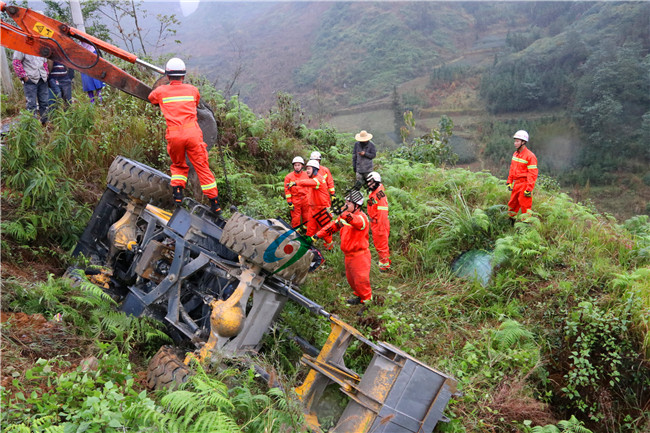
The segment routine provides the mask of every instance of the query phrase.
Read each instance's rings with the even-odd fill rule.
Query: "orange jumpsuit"
[[[194,167],[201,185],[202,192],[209,198],[217,198],[218,192],[215,178],[209,167],[207,146],[203,139],[203,134],[197,122],[197,109],[200,99],[198,88],[173,79],[169,84],[158,87],[151,92],[148,98],[154,104],[159,105],[167,124],[166,138],[167,144],[167,151],[172,161],[171,169],[171,185],[185,188],[189,169],[186,160],[186,155]]]
[[[327,212],[327,209],[330,205],[330,197],[327,188],[326,181],[320,173],[313,178],[301,179],[296,182],[296,186],[305,188],[310,191],[309,200],[310,207],[309,218],[307,225],[307,236],[313,236],[317,231],[331,222],[331,218]],[[332,235],[327,235],[322,238],[325,244],[324,247],[328,250],[332,248]]]
[[[520,210],[522,214],[528,213],[532,206],[532,197],[525,197],[524,191],[533,191],[538,174],[537,159],[535,155],[524,145],[519,150],[514,152],[511,163],[507,183],[510,184],[514,182],[511,197],[508,203],[509,213],[511,217],[516,215]]]
[[[388,216],[388,203],[383,184],[379,184],[378,188],[370,192],[367,203],[368,216],[370,217],[373,242],[379,256],[379,266],[380,270],[386,270],[390,269],[391,264],[389,246],[389,242],[390,224]]]
[[[322,175],[326,182],[328,191],[330,196],[334,195],[335,194],[335,190],[334,181],[330,170],[326,167],[320,164],[319,173]],[[327,206],[331,206],[331,201],[330,199],[330,204]]]
[[[317,233],[318,238],[327,235],[331,237],[332,234],[340,230],[341,242],[341,249],[344,253],[345,259],[346,278],[350,286],[358,297],[364,302],[371,299],[372,293],[370,282],[371,254],[369,248],[369,221],[367,215],[360,210],[351,213],[346,211]]]
[[[294,208],[290,211],[291,217],[291,224],[294,229],[309,221],[310,215],[309,197],[311,193],[307,188],[296,186],[289,188],[286,185],[292,181],[297,183],[300,180],[309,178],[307,174],[303,171],[296,173],[294,169],[291,173],[287,174],[284,181],[285,189],[285,196],[288,204],[293,204]]]

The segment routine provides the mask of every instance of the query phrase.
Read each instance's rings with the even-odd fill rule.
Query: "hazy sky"
[[[200,1],[201,0],[180,0],[180,5],[183,16],[188,16],[194,12],[195,12],[199,5]]]

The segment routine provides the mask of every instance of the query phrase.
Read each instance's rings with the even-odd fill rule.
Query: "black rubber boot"
[[[356,296],[347,300],[346,303],[349,305],[357,305],[362,304],[360,297]]]
[[[218,197],[214,197],[216,198],[211,198],[209,199],[210,203],[210,211],[214,213],[217,217],[221,217],[222,213],[221,208],[218,201]]]
[[[181,205],[183,200],[184,195],[183,192],[184,188],[181,186],[174,186],[173,189],[173,196],[174,202],[177,207]]]

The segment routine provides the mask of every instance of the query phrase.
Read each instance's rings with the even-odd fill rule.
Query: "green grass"
[[[374,297],[364,314],[344,303],[349,294],[341,251],[325,252],[326,263],[301,288],[304,294],[375,341],[388,341],[426,363],[457,378],[463,396],[453,400],[445,412],[452,421],[439,429],[452,432],[525,431],[574,418],[593,431],[646,431],[650,421],[643,409],[648,403],[648,301],[646,268],[650,263],[647,235],[650,223],[640,218],[622,225],[561,193],[553,179],[541,180],[535,191],[532,218],[511,225],[503,208],[509,197],[503,177],[400,159],[385,151],[374,160],[387,188],[391,219],[392,273],[382,275],[373,264],[371,275]],[[108,93],[104,107],[79,104],[52,121],[53,127],[44,131],[30,121],[8,138],[3,162],[7,181],[3,201],[42,219],[44,212],[27,206],[42,192],[62,190],[32,188],[19,198],[14,185],[32,180],[25,171],[39,161],[39,152],[29,145],[37,136],[49,168],[59,170],[56,180],[78,185],[75,206],[83,205],[90,191],[102,191],[107,163],[120,152],[166,171],[160,118],[145,107],[123,100],[123,95]],[[221,144],[231,187],[229,201],[255,217],[285,216],[280,182],[290,167],[290,158],[318,148],[337,179],[339,191],[352,184],[350,135],[310,131],[290,122],[281,131],[270,126],[272,121],[253,115],[229,125],[235,105],[217,98],[217,115],[223,128]],[[71,287],[54,276],[47,281],[31,285],[23,281],[4,282],[3,304],[12,310],[43,314],[48,319],[63,311],[65,323],[90,342],[91,351],[122,367],[142,368],[154,345],[144,324],[114,313],[98,292]],[[293,305],[287,305],[273,334],[266,338],[266,362],[275,366],[290,387],[299,382],[305,370],[299,364],[300,352],[278,331],[285,326],[320,347],[330,333],[327,321]],[[248,369],[241,368],[227,399],[244,404],[232,413],[251,431],[270,426],[273,418],[297,419],[283,402],[252,383]],[[175,395],[163,401],[175,406],[175,419],[162,417],[162,396],[148,395],[126,378],[120,378],[117,393],[131,396],[124,401],[106,388],[108,371],[101,370],[92,380],[101,384],[99,397],[108,402],[125,401],[141,416],[139,427],[187,422],[189,416]],[[488,286],[454,276],[450,268],[454,259],[469,249],[493,250],[494,274]],[[368,352],[352,350],[346,365],[361,372],[368,361]],[[28,249],[29,239],[5,229],[2,243]],[[30,428],[41,420],[14,411],[10,422]],[[48,408],[58,407],[57,395],[36,396],[28,404],[48,403]],[[210,153],[211,167],[220,174],[221,156],[215,147]],[[42,246],[52,248],[58,240],[53,228]],[[23,382],[25,399],[40,382]],[[66,401],[72,409],[83,395],[83,391]],[[15,224],[18,218],[11,212],[2,224]],[[207,369],[206,383],[220,378]],[[252,137],[262,143],[255,155]],[[62,376],[56,386],[68,383],[68,376]],[[122,353],[130,353],[135,362],[123,359]],[[10,400],[16,411],[24,403]],[[92,419],[102,412],[86,413]],[[79,411],[71,415],[86,420]],[[56,356],[45,363],[57,363]]]

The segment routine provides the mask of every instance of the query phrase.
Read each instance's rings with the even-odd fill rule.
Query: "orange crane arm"
[[[25,53],[54,60],[94,78],[98,79],[131,95],[147,101],[152,88],[101,57],[100,50],[132,63],[140,64],[159,73],[164,74],[164,70],[139,59],[134,55],[79,30],[29,9],[15,6],[9,6],[0,1],[0,11],[5,12],[12,18],[19,27],[1,21],[0,43],[4,47]],[[94,46],[97,52],[94,53],[80,45],[76,40],[81,41]]]

